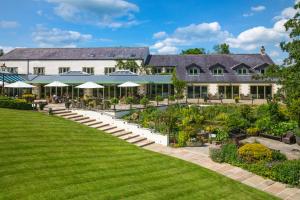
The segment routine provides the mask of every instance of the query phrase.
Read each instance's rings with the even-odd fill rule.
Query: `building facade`
[[[259,54],[234,54],[186,55],[150,55],[148,47],[118,47],[114,48],[22,48],[13,50],[0,58],[0,61],[6,65],[8,72],[20,74],[25,77],[28,82],[37,85],[36,93],[40,96],[45,95],[49,95],[42,86],[53,81],[60,81],[69,84],[72,88],[66,88],[73,91],[73,87],[87,81],[93,81],[106,86],[105,94],[108,98],[125,95],[116,86],[126,81],[133,81],[141,84],[141,87],[136,90],[142,94],[152,96],[160,95],[166,97],[174,93],[170,74],[175,70],[179,79],[186,81],[188,85],[186,92],[187,98],[194,99],[203,98],[208,95],[211,99],[232,99],[238,95],[242,99],[250,99],[253,97],[259,99],[265,99],[269,96],[273,96],[277,91],[279,87],[275,82],[262,80],[257,80],[252,77],[265,73],[267,67],[274,64],[271,58],[263,51]],[[134,61],[138,66],[151,68],[152,75],[146,75],[139,71],[118,73],[117,63],[120,61]]]

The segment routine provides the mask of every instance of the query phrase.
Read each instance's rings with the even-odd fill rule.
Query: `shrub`
[[[148,107],[147,106],[149,103],[149,99],[147,97],[143,97],[140,101],[140,105],[141,103],[144,107]]]
[[[32,105],[26,102],[26,100],[22,99],[13,99],[5,98],[1,98],[0,101],[0,107],[3,108],[15,109],[24,110],[33,110],[33,109]]]
[[[216,134],[216,140],[220,142],[224,142],[224,141],[228,140],[229,136],[228,132],[222,129],[218,128],[214,131]]]
[[[234,144],[228,143],[230,144],[225,144],[221,146],[221,149],[210,148],[209,152],[210,154],[211,159],[216,162],[220,162],[219,163],[223,162],[232,163],[230,164],[238,163],[238,149],[236,145]]]
[[[290,122],[281,122],[277,124],[271,126],[269,133],[270,134],[276,136],[281,136],[285,134],[286,132],[291,131],[297,128],[297,122],[293,121],[288,121]]]
[[[285,154],[283,154],[278,150],[272,150],[272,161],[283,161],[287,160],[287,158]]]
[[[272,159],[272,151],[263,145],[258,143],[255,143],[251,144],[246,144],[239,149],[238,152],[239,155],[241,159],[249,163],[254,163],[260,161],[271,161]]]
[[[290,161],[285,161],[281,163],[276,164],[273,168],[272,170],[273,172],[274,179],[279,181],[285,183],[293,185],[300,185],[300,160],[288,160]]]
[[[116,104],[120,103],[119,102],[119,99],[115,98],[112,98],[110,101],[112,105],[113,103],[114,109],[115,111],[116,108]]]
[[[257,136],[260,130],[258,129],[260,128],[252,127],[250,129],[249,127],[246,131],[247,135],[252,136]]]
[[[268,131],[271,127],[272,125],[270,117],[263,117],[259,119],[255,122],[255,126],[262,131]]]
[[[227,121],[229,117],[228,118],[228,114],[222,112],[218,114],[215,118],[215,120],[220,121]]]
[[[163,97],[158,95],[158,96],[155,97],[155,102],[156,100],[157,105],[159,105],[159,102],[163,101],[165,99]]]
[[[235,98],[234,96],[235,103],[239,103],[240,99],[240,97],[236,96]]]
[[[31,94],[23,94],[22,97],[22,99],[25,99],[27,103],[32,103],[34,101],[35,97],[35,95]]]
[[[186,143],[189,139],[189,134],[186,133],[182,131],[179,131],[178,138],[178,146],[181,147],[186,146]]]

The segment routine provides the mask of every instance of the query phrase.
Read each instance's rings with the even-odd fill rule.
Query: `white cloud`
[[[274,50],[272,51],[271,51],[269,55],[272,57],[278,57],[280,54],[281,53],[275,50]]]
[[[1,46],[0,44],[0,50],[1,48],[4,52],[5,53],[6,53],[18,47],[6,46]]]
[[[260,12],[266,10],[266,7],[262,5],[258,5],[260,6],[255,6],[251,7],[251,11],[256,12]]]
[[[154,34],[153,33],[153,38],[156,39],[161,39],[167,37],[167,33],[163,31],[159,32],[158,32]]]
[[[244,12],[243,17],[250,17],[254,15],[254,13],[245,13]]]
[[[18,22],[14,21],[7,21],[4,20],[0,21],[0,28],[6,29],[10,29],[15,28],[19,26]]]
[[[283,19],[275,23],[273,27],[271,28],[267,28],[263,26],[254,27],[250,29],[246,30],[242,32],[236,37],[231,37],[226,39],[226,41],[231,47],[246,50],[253,50],[263,45],[278,43],[286,39],[288,39],[288,35],[285,31],[283,25],[283,24],[287,21]]]
[[[83,23],[88,24],[95,24],[99,26],[114,28],[127,27],[139,24],[140,22],[135,19],[134,13],[139,12],[139,8],[137,5],[124,0],[47,0],[48,2],[56,4],[56,7],[54,8],[56,15],[61,17],[67,21]]]
[[[92,39],[92,35],[88,34],[82,34],[78,32],[69,30],[63,30],[56,28],[49,29],[42,26],[37,26],[37,30],[32,33],[33,41],[40,47],[76,47],[77,43],[84,42],[88,41]]]
[[[218,22],[211,22],[213,23],[208,23],[192,24],[188,26],[182,27],[177,28],[174,32],[165,38],[161,40],[155,41],[157,42],[150,47],[156,53],[173,54],[178,53],[178,46],[184,47],[185,46],[194,45],[199,44],[203,42],[217,41],[221,41],[230,36],[229,32],[223,30]]]

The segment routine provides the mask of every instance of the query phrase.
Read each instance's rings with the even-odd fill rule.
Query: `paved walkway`
[[[143,148],[166,155],[174,157],[193,163],[211,170],[233,179],[250,186],[255,188],[269,193],[282,199],[289,200],[300,200],[300,189],[296,188],[291,188],[284,184],[267,179],[259,176],[237,167],[231,165],[226,163],[217,163],[213,161],[209,158],[208,151],[208,146],[204,147],[190,148],[173,148],[164,146],[157,144],[153,144]]]

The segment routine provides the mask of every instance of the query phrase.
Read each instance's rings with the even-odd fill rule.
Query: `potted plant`
[[[157,104],[157,106],[160,104],[158,103],[164,100],[162,96],[159,95],[155,97],[155,100]]]
[[[131,97],[128,97],[125,99],[125,103],[130,105],[130,111],[132,109],[133,99],[134,101],[133,97],[129,96]]]
[[[141,103],[144,107],[145,109],[149,103],[149,99],[145,96],[140,100],[140,105]]]
[[[234,96],[235,103],[238,104],[240,100],[240,97],[236,96],[235,98]]]

